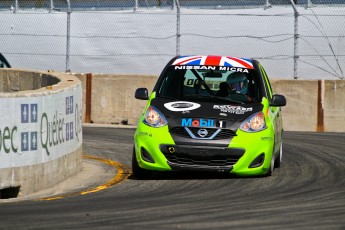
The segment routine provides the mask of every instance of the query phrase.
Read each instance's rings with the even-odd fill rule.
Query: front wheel
[[[280,167],[282,161],[283,155],[282,148],[282,144],[281,142],[280,150],[279,154],[275,160],[275,167],[278,168]]]
[[[132,161],[132,174],[135,178],[140,179],[149,179],[151,175],[151,172],[147,170],[141,168],[138,163],[136,157],[135,148],[133,148]]]
[[[267,176],[272,176],[275,166],[275,160],[273,155],[271,159],[270,167],[266,175]]]
[[[283,155],[282,148],[282,144],[281,142],[279,153],[279,154],[275,159],[274,154],[272,157],[270,166],[269,170],[267,174],[267,176],[271,176],[273,174],[274,168],[279,168],[281,165]]]

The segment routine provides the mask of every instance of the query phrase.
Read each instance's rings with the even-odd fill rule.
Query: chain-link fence
[[[69,0],[71,8],[75,10],[121,10],[131,8],[136,8],[141,7],[145,8],[160,7],[168,7],[175,8],[177,0]],[[269,7],[273,5],[291,5],[291,0],[180,0],[179,3],[181,7],[193,8],[214,9],[244,8],[253,7],[263,7],[261,6]],[[56,9],[63,9],[68,7],[68,0],[2,0],[0,3],[0,8],[4,9],[8,9],[12,7],[17,9],[19,8],[23,9],[44,8],[49,10]],[[344,4],[345,0],[292,0],[296,4],[303,5],[308,7],[314,5],[327,5],[331,6]]]
[[[6,58],[12,67],[63,71],[123,74],[151,74],[158,75],[166,63],[175,55],[194,54],[214,54],[255,58],[262,62],[269,74],[274,78],[325,79],[343,79],[345,62],[345,0],[246,0],[129,0],[2,0],[0,4],[0,51]]]

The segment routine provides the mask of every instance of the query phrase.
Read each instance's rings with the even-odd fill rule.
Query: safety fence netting
[[[98,73],[158,75],[170,59],[177,55],[221,55],[254,58],[262,63],[271,78],[302,79],[344,79],[345,53],[345,0],[322,1],[262,0],[258,1],[202,0],[162,0],[158,1],[148,0],[127,1],[121,0],[81,0],[77,1],[58,0],[6,1],[0,2],[0,37],[1,45],[0,52],[14,68],[27,68],[31,69]]]

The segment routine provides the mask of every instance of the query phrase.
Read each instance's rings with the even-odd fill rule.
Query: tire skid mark
[[[126,180],[131,174],[131,169],[127,166],[118,162],[91,155],[83,155],[83,158],[94,160],[101,162],[116,168],[117,170],[117,174],[110,180],[105,183],[94,188],[89,189],[85,191],[79,191],[56,196],[37,199],[40,200],[48,200],[46,201],[61,199],[68,197],[76,196],[80,195],[84,195],[101,191],[102,190],[106,189],[122,182]]]

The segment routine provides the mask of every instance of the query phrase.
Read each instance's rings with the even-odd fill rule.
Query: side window
[[[182,91],[184,71],[173,71],[171,68],[169,72],[168,70],[162,81],[160,87],[158,91],[159,95],[169,97],[177,98],[181,97]]]
[[[165,77],[162,82],[158,91],[158,92],[160,95],[164,95],[166,96],[168,92],[168,87],[171,83],[173,80],[173,78],[174,76],[172,71],[168,71]]]
[[[268,97],[270,98],[268,98],[270,101],[273,95],[272,89],[268,78],[266,73],[263,67],[260,64],[260,69],[263,77],[264,79],[265,87],[267,91]]]

